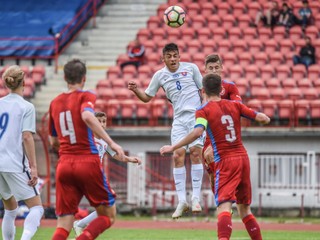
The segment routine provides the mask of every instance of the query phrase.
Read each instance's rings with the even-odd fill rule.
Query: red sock
[[[262,237],[259,225],[256,220],[254,216],[251,214],[248,215],[242,219],[243,223],[244,223],[247,230],[252,240],[262,240]]]
[[[218,221],[217,225],[218,233],[218,239],[221,240],[229,240],[232,232],[232,226],[231,217],[231,213],[229,212],[223,212],[218,215]]]
[[[111,222],[109,218],[105,216],[99,216],[91,222],[84,230],[82,234],[76,239],[79,240],[91,240],[95,239],[103,232],[111,226]]]
[[[52,238],[52,240],[66,240],[68,238],[69,234],[69,233],[66,229],[62,228],[56,228],[56,229]]]

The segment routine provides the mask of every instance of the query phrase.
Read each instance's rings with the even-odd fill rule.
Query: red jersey
[[[242,102],[242,99],[236,86],[234,82],[231,82],[226,80],[222,80],[222,89],[220,95],[220,96],[222,99],[226,99],[238,101]]]
[[[207,138],[210,139],[213,150],[214,156],[214,161],[219,162],[222,157],[229,157],[236,156],[242,154],[246,154],[246,151],[242,143],[241,136],[241,116],[251,119],[255,119],[257,112],[247,107],[239,102],[226,100],[222,99],[221,101],[210,101],[196,111],[196,127],[200,126],[206,128]]]
[[[96,100],[96,95],[91,92],[78,90],[70,93],[63,93],[58,96],[51,102],[49,112],[49,134],[54,137],[58,137],[60,144],[59,155],[65,154],[78,155],[82,154],[86,155],[91,154],[99,154],[95,144],[93,132],[84,122],[81,117],[81,113],[84,111],[90,111],[94,113],[94,104]]]

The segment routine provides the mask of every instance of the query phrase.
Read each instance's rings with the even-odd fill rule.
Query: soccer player
[[[250,210],[251,198],[250,164],[248,156],[241,139],[241,116],[257,121],[263,124],[267,124],[271,121],[265,114],[256,112],[239,102],[221,99],[220,95],[221,91],[221,77],[216,74],[209,74],[203,77],[203,88],[202,92],[205,96],[208,102],[196,111],[196,124],[194,130],[182,140],[175,144],[170,146],[169,145],[163,146],[160,150],[161,154],[169,153],[193,141],[203,134],[205,130],[210,138],[212,146],[214,150],[214,162],[209,165],[215,175],[214,195],[217,208],[218,219],[217,228],[219,240],[229,240],[232,232],[231,211],[232,203],[236,202],[239,214],[251,238],[255,240],[261,240],[262,238],[259,225]]]
[[[95,143],[98,149],[101,164],[104,166],[104,161],[106,154],[107,153],[115,159],[121,161],[118,156],[108,145],[104,140],[98,137],[95,137]],[[98,216],[96,211],[94,211],[86,217],[80,220],[74,222],[73,227],[74,230],[76,234],[76,236],[80,236],[80,235],[85,227],[94,219]],[[106,130],[107,124],[107,117],[105,113],[103,112],[97,112],[96,111],[95,116],[98,120],[103,128],[104,129]],[[141,164],[141,160],[140,159],[136,157],[124,156],[124,158],[125,162],[129,162],[134,163]],[[105,169],[104,167],[102,168]]]
[[[180,62],[180,58],[178,46],[172,42],[164,46],[162,58],[165,66],[154,74],[149,85],[145,91],[140,90],[136,83],[131,80],[128,84],[128,89],[134,92],[139,99],[144,102],[149,102],[156,94],[160,87],[164,88],[168,100],[172,103],[174,110],[174,117],[171,134],[171,143],[175,144],[190,132],[192,131],[195,121],[194,114],[197,107],[201,106],[201,100],[199,91],[202,87],[202,77],[198,67],[194,64],[186,62]],[[186,151],[189,147],[190,152],[191,166],[191,174],[193,191],[192,196],[192,212],[196,213],[202,211],[200,204],[200,196],[203,173],[203,167],[201,157],[201,153],[204,139],[204,135],[200,137],[190,144],[182,146],[174,151],[173,155],[174,165],[173,174],[179,202],[177,207],[171,218],[175,219],[181,217],[183,213],[189,210],[189,206],[186,199],[186,176],[185,159]]]
[[[205,74],[216,74],[222,77],[223,67],[221,59],[218,54],[211,54],[206,57],[205,62]],[[222,80],[222,87],[221,91],[220,96],[222,99],[226,99],[233,100],[241,102],[243,100],[242,99],[236,86],[235,83],[226,80]],[[213,151],[209,136],[206,136],[206,138],[203,149],[203,155],[204,163],[207,169],[211,183],[212,187],[214,183],[212,181],[213,177],[212,173],[208,165],[215,160],[212,158],[214,158]]]
[[[24,79],[24,72],[17,66],[10,66],[3,74],[2,78],[5,82],[6,87],[10,89],[10,93],[4,97],[0,98],[0,191],[0,195],[5,209],[2,224],[2,239],[11,240],[15,240],[15,221],[18,211],[18,206],[17,201],[23,200],[26,205],[29,209],[29,213],[25,220],[21,240],[30,240],[36,232],[44,211],[39,193],[36,187],[38,180],[35,146],[33,136],[36,128],[35,109],[31,103],[23,99]]]
[[[50,140],[53,147],[59,150],[59,159],[56,171],[56,213],[58,217],[56,230],[52,238],[54,240],[67,239],[68,236],[73,226],[74,216],[77,212],[80,201],[83,196],[87,198],[91,206],[95,207],[98,216],[85,228],[83,232],[77,239],[81,240],[88,239],[94,239],[113,224],[116,216],[115,197],[115,192],[111,189],[102,168],[99,157],[97,148],[94,141],[94,134],[98,137],[103,139],[118,155],[120,160],[124,160],[124,153],[121,147],[110,138],[94,115],[94,104],[96,99],[96,95],[88,91],[82,91],[86,80],[86,67],[84,63],[77,59],[73,59],[64,65],[64,77],[68,87],[68,91],[60,94],[51,102],[49,112],[49,128]]]

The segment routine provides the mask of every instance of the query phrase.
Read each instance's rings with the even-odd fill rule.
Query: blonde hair
[[[3,80],[4,80],[7,87],[12,90],[16,90],[19,86],[20,87],[23,81],[25,73],[23,72],[19,66],[15,65],[14,65],[12,66],[11,66],[7,69],[5,71],[2,76]]]

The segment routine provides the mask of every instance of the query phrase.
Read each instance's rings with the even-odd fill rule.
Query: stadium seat
[[[238,62],[237,55],[234,53],[230,51],[228,51],[223,55],[222,60],[223,64],[227,66],[230,66],[236,64]]]
[[[309,1],[309,6],[311,9],[314,16],[318,16],[318,14],[316,14],[320,12],[320,2],[315,0],[316,1]],[[319,26],[318,24],[317,26]]]
[[[152,38],[152,40],[157,42],[158,41],[162,41],[167,38],[167,33],[165,28],[153,28],[155,29],[150,29]]]
[[[261,112],[262,108],[262,103],[261,103],[262,101],[258,99],[251,99],[247,102],[247,106],[252,109],[256,111]]]
[[[237,41],[242,38],[242,30],[240,28],[236,27],[231,27],[233,28],[228,29],[228,36],[229,40],[235,42],[233,41]]]
[[[133,78],[135,78],[137,75],[137,70],[135,66],[131,65],[128,65],[124,67],[122,71],[122,78],[128,79]]]
[[[254,64],[259,67],[266,65],[268,62],[268,56],[265,52],[261,51],[263,52],[252,52],[252,53],[254,57]]]
[[[319,125],[320,123],[320,110],[319,112],[320,106],[320,99],[315,99],[317,100],[311,100],[310,103],[310,114],[311,120],[313,125]]]
[[[310,100],[314,100],[319,98],[320,96],[320,92],[318,92],[316,88],[310,87],[312,88],[302,89],[302,93],[305,99]]]
[[[310,101],[309,101],[305,99],[299,99],[294,102],[295,116],[295,126],[306,125],[311,125],[310,111]]]
[[[111,81],[107,79],[103,79],[99,80],[96,86],[96,89],[103,88],[112,88]]]
[[[272,65],[268,64],[265,65],[260,67],[260,74],[261,78],[265,79],[266,80],[272,78],[274,75],[274,67]]]
[[[238,89],[239,93],[242,98],[246,98],[248,94],[248,86],[249,86],[247,78],[240,78],[236,79],[229,79],[235,82]]]
[[[263,79],[259,78],[251,78],[253,79],[249,80],[250,84],[250,87],[254,88],[261,87],[259,88],[265,87],[265,83]]]
[[[140,28],[137,34],[137,39],[138,37],[139,41],[143,43],[145,41],[149,39],[150,39],[151,35],[151,33],[150,29],[145,28],[141,28],[141,30]]]
[[[120,66],[122,63],[129,61],[129,57],[127,53],[122,53],[124,54],[119,54],[116,61],[116,64]]]
[[[230,41],[227,39],[222,39],[224,40],[219,40],[221,41],[217,42],[218,46],[218,51],[224,53],[222,52],[227,52],[231,50],[232,48],[232,46],[231,41]]]
[[[31,74],[31,77],[37,86],[38,86],[45,83],[45,79],[44,75],[40,74],[42,73],[35,72]]]
[[[204,58],[207,55],[211,54],[216,51],[216,43],[211,40],[213,39],[210,39],[202,42],[203,46]]]
[[[188,41],[186,45],[187,47],[187,52],[190,54],[194,54],[202,51],[202,46],[201,42],[197,39],[193,39],[193,40]]]
[[[296,88],[297,84],[296,86],[296,80],[292,78],[285,78],[281,80],[281,84],[285,91],[287,92],[289,89]]]
[[[292,66],[292,77],[296,79],[297,80],[307,77],[307,73],[305,65],[301,64],[297,64],[297,65]]]
[[[163,3],[159,5],[157,9],[157,16],[160,18],[162,18],[165,11],[170,5],[167,3]]]
[[[186,5],[187,7],[187,14],[192,17],[197,16],[197,15],[199,16],[203,16],[198,14],[200,13],[200,7],[199,3],[195,2],[193,2],[191,3]]]
[[[248,10],[247,14],[253,19],[255,19],[257,12],[261,9],[261,5],[257,2],[249,2],[247,6]]]
[[[167,116],[167,100],[163,99],[154,99],[151,103],[151,108],[152,116],[151,125],[155,126],[160,125],[160,121],[163,121]]]
[[[206,23],[207,21],[205,17],[201,15],[195,15],[191,18],[192,24],[192,28],[197,30],[198,29],[202,28],[206,26]]]
[[[106,100],[109,100],[114,98],[114,93],[112,89],[108,87],[106,88],[101,87],[96,90],[98,98]]]
[[[134,97],[133,96],[131,92],[131,91],[126,88],[122,87],[116,87],[118,88],[113,88],[114,95],[116,99],[120,100],[124,100],[130,98]]]
[[[300,89],[296,87],[292,88],[286,90],[287,99],[295,100],[300,99],[303,97],[302,93]]]
[[[286,98],[286,94],[284,89],[280,86],[279,86],[276,88],[271,89],[268,86],[268,89],[270,89],[271,96],[272,99],[277,100],[281,100]]]
[[[294,115],[293,112],[293,100],[287,99],[285,99],[278,102],[278,115],[280,120],[280,124],[283,125],[289,126],[293,126]]]
[[[245,15],[247,10],[247,9],[246,5],[242,2],[234,2],[236,3],[232,4],[232,11],[233,15],[237,17],[240,16]]]
[[[294,50],[294,42],[290,39],[284,39],[278,43],[280,44],[279,46],[281,53],[286,54],[289,52],[295,51]]]
[[[279,42],[286,38],[286,30],[284,26],[278,26],[274,28],[273,31],[273,39],[278,42]]]
[[[207,27],[211,29],[212,30],[216,28],[221,26],[221,19],[218,15],[214,14],[213,14],[207,17]]]
[[[258,31],[259,39],[264,42],[272,38],[272,32],[270,28],[259,28]]]
[[[194,29],[190,27],[191,28],[184,28],[183,32],[182,37],[184,41],[188,41],[192,40],[196,37],[195,33],[196,33],[195,29]]]
[[[159,54],[157,53],[150,53],[146,55],[146,60],[148,65],[152,65],[151,66],[160,64],[161,60]]]
[[[285,64],[283,64],[281,65],[275,66],[276,73],[277,77],[279,80],[283,80],[289,77],[290,77],[291,71],[289,66]]]
[[[169,42],[174,42],[179,39],[181,39],[182,35],[181,34],[181,28],[168,28],[167,31],[167,36],[168,42],[171,41]]]
[[[160,27],[162,22],[163,22],[163,18],[161,18],[158,16],[150,16],[147,22],[147,25],[148,29],[154,29]]]
[[[302,26],[294,26],[290,28],[289,32],[289,36],[290,40],[292,40],[294,43],[297,39],[298,40],[303,38],[303,33],[301,27]]]
[[[295,50],[296,53],[296,55],[305,44],[305,40],[302,38],[300,39],[298,39],[294,41],[296,52]]]
[[[150,66],[148,65],[143,65],[139,67],[138,70],[138,76],[142,78],[150,78],[152,74],[152,70]]]
[[[312,80],[319,78],[320,78],[320,69],[318,65],[316,64],[309,66],[308,69],[308,78]]]
[[[235,79],[240,78],[243,76],[243,69],[241,65],[234,65],[229,67],[228,68],[229,76],[231,79]]]
[[[95,103],[94,108],[95,112],[105,112],[106,110],[107,101],[103,99],[97,99]]]
[[[108,79],[116,79],[122,76],[122,75],[121,71],[120,66],[110,66],[107,70],[107,71],[106,75]]]
[[[149,103],[145,103],[139,100],[136,100],[135,103],[136,108],[135,111],[136,118],[137,124],[141,126],[142,125],[148,125],[150,124],[149,120],[151,119],[152,115],[151,108],[151,104]]]
[[[255,28],[245,27],[237,26],[242,29],[243,29],[243,37],[242,37],[246,42],[250,42],[255,39],[256,39],[258,35],[257,34],[257,30]]]
[[[244,76],[249,80],[259,77],[260,74],[258,66],[254,64],[250,64],[252,65],[248,65],[244,66],[245,75]]]
[[[33,98],[35,93],[31,85],[25,85],[24,88],[23,93],[23,97],[28,99]]]
[[[219,15],[222,19],[221,26],[226,30],[227,30],[235,26],[236,20],[237,19],[233,16],[235,15],[230,14],[226,14],[222,15],[219,14]],[[220,7],[219,5],[219,9],[220,11]]]
[[[197,65],[201,65],[201,68],[203,68],[204,61],[205,55],[203,53],[199,52],[200,53],[196,53],[192,54],[192,62],[196,64]]]
[[[212,29],[211,27],[213,35],[213,40],[214,38],[215,42],[219,42],[221,40],[225,38],[226,34],[226,30],[224,28],[220,27],[217,27]]]
[[[249,27],[249,26],[252,21],[250,17],[251,16],[249,16],[245,14],[241,14],[243,15],[238,15],[237,18],[237,26],[241,29],[243,29],[243,31],[247,29],[251,29],[254,30],[256,29],[250,28]]]
[[[217,14],[221,17],[228,15],[231,11],[231,8],[228,2],[221,2],[221,3],[217,5]],[[224,21],[223,19],[222,22]]]
[[[263,113],[264,113],[269,117],[271,118],[271,122],[274,121],[275,118],[277,118],[277,101],[273,99],[268,99],[261,101],[261,102]]]
[[[247,51],[248,50],[248,46],[246,42],[246,41],[240,39],[236,41],[233,41],[233,52],[237,54],[241,54]]]
[[[107,120],[108,121],[108,125],[116,125],[120,124],[118,122],[120,119],[120,101],[117,99],[111,99],[107,102],[106,111],[108,117]]]
[[[307,26],[306,30],[305,31],[306,33],[304,34],[312,39],[312,40],[315,39],[319,38],[319,29],[315,26]]]
[[[312,81],[308,78],[303,78],[301,79],[300,79],[296,81],[297,85],[298,88],[302,90],[308,89],[313,87],[312,85]]]
[[[136,105],[135,103],[136,101],[132,99],[125,99],[120,101],[120,111],[121,121],[121,125],[133,125],[134,122],[136,118]]]
[[[3,97],[9,93],[9,90],[6,88],[0,88],[0,97]]]
[[[183,62],[189,62],[192,57],[191,57],[193,53],[188,51],[189,52],[184,52],[180,53],[180,61]]]
[[[201,1],[199,2],[200,6],[200,14],[208,19],[208,17],[212,16],[214,12],[215,8],[214,4],[211,2],[203,2]]]
[[[197,29],[197,37],[200,42],[202,42],[208,40],[212,38],[212,33],[210,28],[199,28],[201,29]]]
[[[270,54],[269,55],[269,63],[274,67],[278,66],[284,63],[284,58],[282,53],[280,52],[275,52]]]
[[[243,52],[242,54],[238,55],[238,64],[239,64],[244,67],[248,65],[252,64],[252,54],[249,52]]]
[[[30,70],[29,66],[25,65],[21,65],[20,68],[25,74],[26,77],[29,77],[30,75]]]
[[[279,45],[278,47],[278,42],[274,39],[272,38],[264,42],[265,50],[266,53],[271,54],[277,51],[278,51]]]
[[[270,96],[270,92],[267,88],[263,87],[251,87],[250,93],[251,91],[251,97],[254,98],[258,99],[263,100],[269,99],[271,95]]]
[[[262,51],[264,47],[263,42],[259,39],[253,39],[249,41],[250,45],[249,43],[249,50],[252,54],[256,54],[261,51]]]
[[[280,80],[276,78],[271,78],[266,80],[265,81],[266,87],[270,90],[272,91],[273,90],[279,87],[280,86],[281,86]]]

